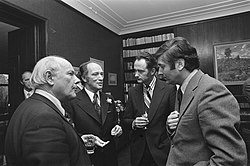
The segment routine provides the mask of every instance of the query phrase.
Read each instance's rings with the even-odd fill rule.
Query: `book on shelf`
[[[174,33],[166,33],[168,34],[163,34],[154,36],[150,36],[138,38],[132,38],[124,39],[123,42],[123,47],[127,47],[137,45],[146,44],[156,42],[164,41],[174,38]]]
[[[136,79],[133,72],[129,73],[125,73],[125,81],[135,81]]]
[[[124,62],[124,70],[133,70],[133,66],[134,62],[130,61],[132,62]]]
[[[124,92],[128,92],[129,88],[134,87],[138,84],[136,83],[125,83],[124,86]]]
[[[136,50],[123,50],[123,58],[130,57],[135,57],[141,53],[139,52],[146,52],[151,53],[151,54],[156,52],[159,48],[160,47],[151,47],[153,48],[148,48]]]

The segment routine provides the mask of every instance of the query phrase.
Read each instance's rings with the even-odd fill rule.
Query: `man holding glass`
[[[12,116],[7,129],[5,145],[5,152],[8,166],[81,166],[91,166],[90,160],[83,143],[81,139],[65,117],[65,110],[62,108],[61,103],[73,98],[76,97],[76,83],[78,79],[75,75],[74,70],[70,62],[63,58],[56,56],[47,56],[37,62],[30,79],[35,91],[33,95],[21,103]]]
[[[136,59],[134,63],[134,71],[135,77],[139,85],[129,89],[129,95],[123,119],[123,125],[128,128],[131,132],[130,138],[131,144],[130,148],[131,152],[131,162],[132,166],[161,166],[165,165],[170,146],[170,141],[167,134],[166,127],[166,121],[168,116],[170,112],[174,110],[175,96],[175,87],[164,82],[156,78],[157,66],[157,62],[155,58],[150,54],[146,52],[142,52]]]
[[[89,153],[91,161],[94,166],[116,166],[118,165],[116,148],[114,138],[119,136],[122,134],[122,130],[121,126],[117,124],[117,117],[114,99],[111,95],[106,94],[102,92],[104,76],[104,72],[101,66],[94,62],[89,61],[79,66],[81,82],[84,86],[82,90],[78,92],[76,98],[72,100],[64,105],[65,110],[69,113],[74,123],[76,131],[81,135],[85,135],[82,138]],[[94,149],[91,149],[91,144],[95,143]]]

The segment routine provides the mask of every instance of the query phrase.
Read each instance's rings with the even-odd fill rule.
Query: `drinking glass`
[[[95,141],[96,141],[95,137],[91,136],[88,136],[86,139],[88,140],[85,142],[85,146],[87,150],[88,155],[89,154],[93,154],[95,150]]]
[[[145,110],[144,114],[142,114],[142,117],[147,119],[148,121],[148,114]],[[146,127],[142,128],[146,130],[147,128],[147,126],[144,126]]]

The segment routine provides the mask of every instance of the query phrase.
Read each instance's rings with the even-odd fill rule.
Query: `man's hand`
[[[175,130],[177,126],[179,119],[179,112],[178,111],[174,111],[172,112],[171,112],[167,119],[167,126],[168,126],[170,130]]]
[[[147,117],[137,117],[132,123],[132,128],[134,129],[138,128],[139,129],[143,129],[148,125],[149,121]]]
[[[85,134],[81,136],[82,139],[85,144],[91,136],[92,137],[95,139],[95,145],[100,146],[98,147],[103,147],[109,143],[111,141],[106,141],[106,142],[100,139],[99,137],[92,134]]]
[[[123,130],[122,132],[122,127],[118,125],[116,125],[116,127],[115,125],[111,131],[111,135],[114,136],[118,136],[118,137],[122,134]]]

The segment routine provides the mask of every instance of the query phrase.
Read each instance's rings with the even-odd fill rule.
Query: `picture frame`
[[[115,73],[108,73],[108,85],[113,86],[117,86],[117,74]]]
[[[245,41],[240,41],[221,43],[216,43],[213,45],[214,49],[214,62],[215,78],[222,82],[223,84],[228,85],[238,85],[243,84],[245,80],[249,77],[250,77],[250,40],[243,40]]]

